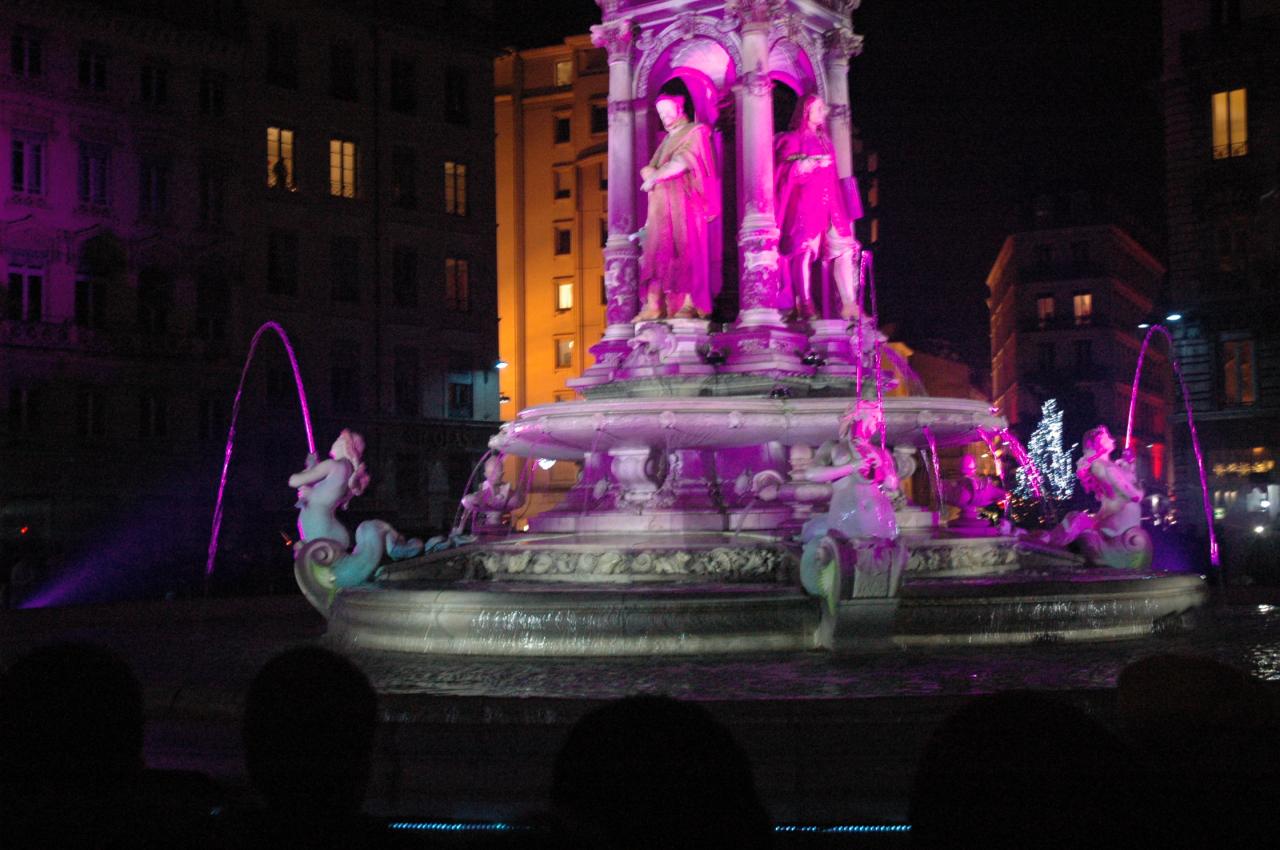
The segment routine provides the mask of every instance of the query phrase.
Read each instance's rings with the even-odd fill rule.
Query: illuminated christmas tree
[[[1070,451],[1063,444],[1063,413],[1059,408],[1056,399],[1050,398],[1042,405],[1042,418],[1027,442],[1027,453],[1030,460],[1040,472],[1041,479],[1048,491],[1044,496],[1058,502],[1069,500],[1074,493],[1076,482]],[[1023,466],[1016,471],[1017,483],[1015,491],[1018,496],[1025,499],[1033,498],[1035,494],[1031,481],[1031,473]]]

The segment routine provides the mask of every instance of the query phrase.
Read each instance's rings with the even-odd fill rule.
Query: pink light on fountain
[[[1131,452],[1134,415],[1138,390],[1146,353],[1153,335],[1158,332],[1163,335],[1169,345],[1171,362],[1179,382],[1180,390],[1184,403],[1193,450],[1196,459],[1202,492],[1202,502],[1208,533],[1211,563],[1215,566],[1220,566],[1219,550],[1213,523],[1213,515],[1208,490],[1204,461],[1193,414],[1193,409],[1179,362],[1173,351],[1173,339],[1167,329],[1158,323],[1148,329],[1141,346],[1132,383],[1124,443],[1125,453]]]
[[[206,577],[212,574],[223,515],[223,500],[233,448],[239,411],[246,378],[260,339],[268,331],[274,331],[283,344],[292,369],[305,429],[309,454],[316,455],[316,448],[310,413],[296,355],[287,334],[281,325],[274,321],[267,321],[259,327],[252,338],[235,394],[214,512],[206,565]]]
[[[937,442],[933,433],[929,427],[926,425],[921,427],[922,432],[929,446],[933,493],[938,505],[939,517],[943,517],[944,509]]]

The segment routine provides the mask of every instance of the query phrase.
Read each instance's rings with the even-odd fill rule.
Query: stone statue
[[[775,212],[780,230],[780,252],[785,259],[784,274],[789,283],[796,318],[806,319],[815,317],[811,280],[812,264],[819,258],[830,266],[841,302],[840,317],[847,320],[857,316],[854,261],[858,246],[853,234],[849,206],[836,172],[834,147],[826,129],[827,106],[817,94],[809,94],[799,100],[789,130],[778,134],[775,140]]]
[[[1004,529],[989,522],[980,515],[980,509],[1002,500],[1008,493],[990,477],[977,473],[977,460],[971,455],[964,455],[961,462],[961,477],[957,480],[944,482],[942,489],[943,498],[946,503],[960,509],[959,517],[947,524],[950,530],[965,535],[978,536],[999,534]]]
[[[1144,492],[1137,482],[1132,460],[1127,453],[1119,459],[1111,458],[1117,445],[1105,425],[1099,425],[1084,435],[1084,454],[1077,464],[1077,476],[1086,492],[1098,499],[1099,507],[1094,513],[1076,512],[1069,513],[1059,526],[1041,537],[1045,541],[1062,547],[1077,541],[1086,559],[1092,564],[1130,569],[1144,569],[1151,564],[1153,546],[1149,535],[1141,525],[1141,500]]]
[[[344,429],[332,445],[329,459],[320,461],[313,455],[308,456],[305,469],[289,477],[288,485],[297,489],[299,514],[298,526],[301,545],[322,539],[333,541],[343,551],[351,547],[352,536],[335,514],[368,488],[371,478],[362,460],[365,444],[360,434]],[[340,557],[331,565],[334,587],[351,587],[368,581],[385,556],[397,560],[418,556],[424,546],[420,539],[406,539],[388,523],[376,519],[362,522],[356,529],[354,549],[344,557]]]
[[[465,513],[454,533],[460,533],[469,518],[473,518],[473,529],[477,532],[508,529],[502,521],[502,515],[519,507],[524,502],[524,495],[503,480],[504,470],[504,455],[496,452],[489,455],[484,462],[484,480],[476,490],[463,496],[461,502]]]
[[[667,134],[648,165],[641,169],[642,191],[648,193],[648,213],[641,240],[640,287],[642,307],[636,321],[664,318],[704,318],[711,313],[713,292],[709,274],[708,225],[720,215],[719,181],[709,126],[689,120],[685,112],[685,97],[673,94],[661,94],[655,106]]]
[[[876,436],[883,424],[880,406],[859,402],[842,421],[840,439],[824,442],[803,474],[804,480],[831,483],[831,496],[827,511],[810,519],[802,528],[800,538],[804,546],[801,565],[801,581],[810,593],[823,597],[833,610],[837,598],[893,595],[906,559],[906,550],[898,539],[898,529],[890,493],[899,486],[892,455],[880,447]]]

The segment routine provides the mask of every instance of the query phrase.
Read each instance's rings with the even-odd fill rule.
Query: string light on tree
[[[1048,483],[1049,497],[1056,501],[1065,501],[1073,495],[1076,483],[1070,450],[1063,446],[1063,413],[1059,408],[1056,399],[1050,398],[1042,404],[1041,419],[1027,443],[1028,456]],[[1028,472],[1023,468],[1019,468],[1016,473],[1017,481],[1016,494],[1023,498],[1032,498],[1033,492]]]

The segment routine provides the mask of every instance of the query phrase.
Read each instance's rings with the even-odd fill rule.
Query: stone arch
[[[727,85],[736,77],[741,65],[740,45],[736,33],[722,29],[724,23],[712,17],[687,14],[679,17],[655,36],[648,32],[642,35],[637,45],[642,57],[636,69],[632,96],[637,100],[646,100],[652,97],[660,86],[670,78],[672,69],[680,66],[671,61],[676,56],[682,56],[687,60],[691,51],[690,47],[677,45],[677,42],[703,41],[712,43],[723,51],[728,60],[726,67],[730,77],[719,82],[720,86]],[[698,68],[713,80],[716,75],[705,68]],[[650,82],[656,75],[659,79],[655,86]],[[699,45],[693,45],[695,51]]]
[[[815,92],[826,101],[827,95],[827,85],[822,63],[822,51],[804,33],[790,36],[783,35],[771,43],[768,60],[770,77],[786,84],[801,96]]]

